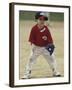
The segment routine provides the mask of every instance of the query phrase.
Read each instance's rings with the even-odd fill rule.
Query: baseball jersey
[[[34,26],[33,25],[32,31],[31,29],[29,40],[31,43],[32,44],[36,45],[37,46],[42,46],[40,47],[48,45],[49,43],[53,43],[52,37],[49,30],[47,26],[43,25],[45,26],[41,29],[39,28],[37,24]]]

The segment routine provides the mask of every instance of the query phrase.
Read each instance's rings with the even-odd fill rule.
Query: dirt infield
[[[31,50],[31,46],[29,42],[28,41],[29,36],[32,26],[37,22],[31,21],[20,21],[20,32],[19,30],[20,34],[20,42],[19,40],[20,44],[20,72],[19,70],[20,74],[19,72],[20,78],[24,75],[25,67],[29,59],[30,54]],[[56,49],[55,47],[55,52],[56,60],[58,64],[58,69],[61,73],[63,77],[64,73],[64,23],[62,22],[50,22],[50,24],[49,28],[53,38],[54,42]],[[32,77],[38,78],[39,77],[51,77],[52,75],[51,69],[50,68],[48,64],[44,58],[45,57],[41,56],[37,59],[37,63],[33,66],[32,75]]]

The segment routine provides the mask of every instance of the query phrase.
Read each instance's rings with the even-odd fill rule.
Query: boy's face
[[[45,23],[45,19],[43,18],[39,18],[37,21],[38,24],[40,25],[44,25]]]

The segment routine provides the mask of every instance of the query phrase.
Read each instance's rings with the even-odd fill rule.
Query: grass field
[[[20,72],[19,70],[20,74],[19,72],[20,78],[24,75],[25,67],[29,59],[30,54],[31,50],[31,46],[29,42],[28,41],[29,36],[32,26],[35,25],[36,22],[32,21],[24,21],[24,20],[22,21],[21,19],[20,24]],[[54,21],[50,22],[51,27],[50,25],[49,29],[50,27],[50,31],[52,35],[54,42],[56,49],[55,47],[55,52],[56,60],[58,65],[58,69],[62,75],[63,77],[64,73],[64,23],[62,22],[52,22]],[[45,57],[41,56],[37,59],[37,63],[33,66],[32,73],[32,75],[31,76],[35,78],[42,77],[51,77],[52,75],[51,69],[50,68],[48,64],[44,58]]]

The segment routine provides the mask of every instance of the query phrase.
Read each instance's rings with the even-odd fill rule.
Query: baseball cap
[[[41,19],[48,20],[48,18],[45,14],[44,12],[37,12],[35,16],[35,19]]]

